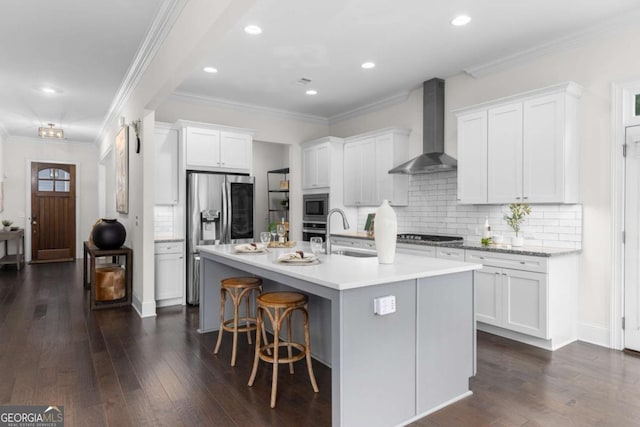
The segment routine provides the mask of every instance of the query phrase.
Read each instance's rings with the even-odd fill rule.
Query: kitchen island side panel
[[[472,271],[450,275],[418,279],[416,304],[418,308],[417,313],[417,415],[427,413],[442,404],[462,396],[469,392],[469,378],[474,375],[475,341],[474,300]]]
[[[396,425],[413,417],[415,413],[416,309],[416,280],[408,280],[395,283],[348,290],[343,292],[341,317],[342,323],[342,353],[341,368],[342,374],[343,416],[341,425],[350,426],[386,427]],[[396,312],[382,316],[374,314],[374,298],[391,295],[396,297]]]

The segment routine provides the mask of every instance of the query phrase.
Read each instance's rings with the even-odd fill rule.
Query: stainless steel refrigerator
[[[194,305],[199,304],[200,268],[200,258],[196,246],[203,245],[252,242],[254,237],[254,178],[249,176],[198,172],[187,172],[187,211],[186,215],[187,225],[187,303]]]

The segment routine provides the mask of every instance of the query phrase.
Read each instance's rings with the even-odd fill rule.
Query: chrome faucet
[[[329,211],[327,215],[326,222],[326,251],[327,255],[331,255],[331,236],[330,232],[331,224],[330,218],[332,214],[338,212],[342,217],[343,223],[343,227],[346,231],[350,227],[346,216],[343,210],[338,208],[334,208]]]

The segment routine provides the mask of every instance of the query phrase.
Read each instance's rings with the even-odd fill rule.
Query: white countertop
[[[310,253],[310,245],[306,242],[300,242],[295,248],[275,249],[269,249],[269,253],[258,253],[238,254],[233,251],[234,245],[215,245],[197,246],[201,253],[210,254],[256,267],[263,268],[282,274],[338,290],[344,290],[394,282],[470,271],[482,268],[481,264],[469,263],[401,253],[396,253],[394,264],[379,264],[377,257],[361,258],[333,254],[329,256],[321,254],[319,258],[320,263],[311,265],[295,265],[279,263],[277,259],[280,254],[302,250]]]

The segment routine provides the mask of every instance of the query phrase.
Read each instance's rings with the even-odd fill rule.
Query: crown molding
[[[373,112],[395,105],[399,104],[407,100],[410,94],[408,90],[397,94],[351,110],[332,116],[328,118],[329,126],[345,120],[363,115],[364,114]]]
[[[638,19],[640,19],[640,9],[636,9],[626,14],[611,19],[582,30],[546,43],[541,44],[525,50],[490,61],[470,66],[463,69],[465,73],[475,78],[480,78],[493,73],[519,65],[549,54],[559,52],[570,48],[584,45],[588,43],[599,39],[603,36],[616,33],[622,31],[632,25],[637,25]]]
[[[120,116],[125,105],[151,62],[172,28],[183,9],[189,0],[163,0],[163,1],[150,26],[110,106],[95,141],[98,144],[110,125]]]
[[[328,125],[329,123],[328,119],[324,117],[268,107],[238,102],[220,98],[210,97],[184,92],[174,92],[169,97],[170,100],[194,104],[194,103],[207,105],[215,107],[230,108],[239,111],[254,113],[264,113],[285,118],[300,120],[319,124]]]

